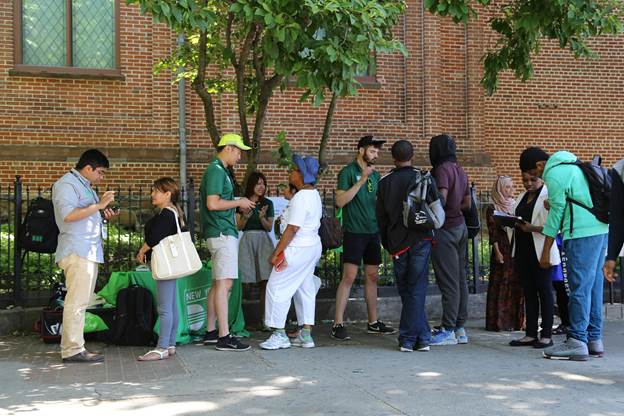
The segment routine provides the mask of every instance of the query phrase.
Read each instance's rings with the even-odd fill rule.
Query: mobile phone
[[[121,208],[119,208],[121,207],[117,205],[115,206],[114,206],[110,208],[113,212],[114,214],[118,214],[119,213]]]

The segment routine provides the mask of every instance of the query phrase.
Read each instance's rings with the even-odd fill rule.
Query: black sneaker
[[[419,342],[415,345],[414,346],[414,351],[425,352],[431,351],[430,350],[430,344],[426,342]]]
[[[205,332],[203,340],[203,345],[212,345],[216,344],[219,338],[218,335],[218,330],[214,329],[216,330]]]
[[[566,335],[567,333],[567,328],[565,325],[561,324],[559,326],[552,330],[552,334],[555,335]]]
[[[382,322],[378,320],[379,321],[377,321],[373,323],[369,323],[367,327],[367,332],[369,333],[382,334],[392,334],[396,333],[396,329],[388,326],[386,325]]]
[[[223,337],[219,337],[216,345],[216,349],[220,351],[245,351],[250,350],[251,346],[241,343],[238,338],[232,336],[229,334]]]
[[[348,336],[348,335],[347,331],[343,324],[337,324],[332,327],[330,334],[331,337],[338,340],[343,341],[352,339]]]

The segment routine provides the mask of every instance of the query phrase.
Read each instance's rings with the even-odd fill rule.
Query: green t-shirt
[[[237,237],[238,235],[235,218],[235,208],[218,211],[209,211],[206,205],[208,195],[219,195],[222,200],[234,200],[234,192],[232,179],[222,163],[217,157],[208,166],[203,175],[200,188],[200,217],[202,234],[203,238],[218,238],[220,234],[233,236]]]
[[[266,231],[262,225],[260,221],[259,212],[263,206],[268,205],[266,216],[266,218],[270,218],[274,217],[274,207],[272,201],[264,197],[256,206],[252,211],[252,214],[247,221],[243,231],[255,230],[259,230]]]
[[[371,234],[375,234],[379,232],[376,216],[375,208],[376,204],[376,197],[380,176],[378,172],[374,171],[352,200],[343,207],[343,229],[348,232],[354,233]],[[338,177],[337,189],[346,191],[352,187],[361,177],[362,171],[356,159],[353,162],[347,165],[339,172]]]

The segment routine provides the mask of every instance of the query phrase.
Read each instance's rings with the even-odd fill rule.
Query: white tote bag
[[[171,235],[162,239],[156,246],[152,248],[151,267],[152,275],[155,280],[171,280],[187,276],[193,274],[201,269],[202,264],[189,232],[182,232],[179,225],[177,210],[169,209],[174,213],[177,230],[177,234]]]

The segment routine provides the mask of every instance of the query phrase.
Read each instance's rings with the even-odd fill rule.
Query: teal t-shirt
[[[262,198],[256,205],[256,207],[252,210],[252,214],[247,221],[242,231],[259,230],[266,231],[262,225],[260,221],[259,213],[261,209],[265,206],[267,206],[266,218],[274,218],[274,207],[272,201],[266,198]]]
[[[208,166],[203,175],[200,187],[200,219],[203,239],[212,238],[218,238],[221,234],[238,237],[238,231],[236,225],[234,208],[220,211],[210,211],[207,207],[207,197],[210,195],[219,195],[222,200],[234,200],[234,189],[233,182],[229,173],[219,159],[215,158]]]
[[[343,207],[343,229],[348,232],[354,233],[371,234],[375,234],[379,232],[375,211],[376,203],[376,198],[380,176],[379,172],[375,171],[368,177],[367,182],[359,190],[353,199]],[[353,162],[345,166],[339,173],[338,178],[337,189],[346,191],[352,187],[361,177],[362,171],[356,159]]]

